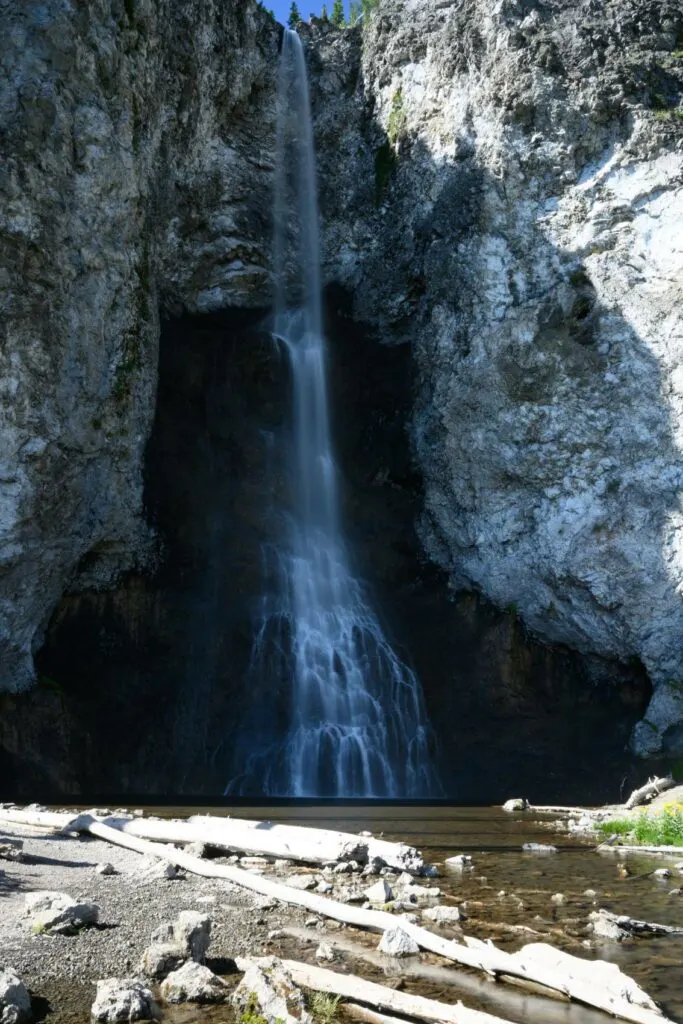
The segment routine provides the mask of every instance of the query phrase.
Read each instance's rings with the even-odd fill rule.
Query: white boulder
[[[304,998],[300,989],[296,986],[278,958],[269,957],[249,966],[232,996],[232,1001],[239,1013],[256,1013],[263,1016],[269,1024],[313,1024],[311,1015],[306,1011]]]
[[[14,971],[8,968],[0,968],[0,1024],[18,1024],[31,1018],[31,1004],[30,997],[25,985]]]
[[[137,978],[110,978],[98,981],[96,997],[91,1009],[91,1016],[99,1021],[112,1022],[160,1019],[160,1011],[149,988]]]
[[[160,991],[164,1000],[170,1003],[192,1002],[205,1004],[210,1003],[217,1003],[225,1001],[229,991],[224,981],[205,966],[194,961],[188,961],[183,966],[169,974],[160,986]]]
[[[405,931],[398,925],[397,926],[386,930],[383,934],[378,947],[379,951],[388,955],[396,957],[402,957],[412,955],[419,953],[419,947],[415,940]]]

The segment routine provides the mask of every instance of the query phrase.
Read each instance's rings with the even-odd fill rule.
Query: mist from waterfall
[[[340,523],[337,474],[332,447],[326,373],[326,345],[323,332],[318,216],[313,135],[307,76],[302,42],[296,32],[285,30],[278,83],[275,219],[276,303],[274,337],[288,357],[292,386],[292,424],[286,463],[292,496],[281,543],[264,548],[264,573],[275,583],[264,595],[250,666],[250,677],[292,688],[285,735],[252,752],[226,792],[303,797],[427,798],[442,794],[434,763],[434,744],[418,678],[394,653],[358,579],[353,575]]]

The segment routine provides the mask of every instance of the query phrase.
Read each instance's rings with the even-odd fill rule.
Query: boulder
[[[103,863],[96,864],[95,872],[100,875],[106,876],[110,876],[116,874],[116,872],[112,864],[108,862]]]
[[[336,955],[332,946],[322,941],[315,952],[316,959],[324,961],[331,962],[336,959]]]
[[[154,942],[143,951],[140,967],[143,974],[148,977],[159,980],[176,970],[190,958],[187,948],[180,944],[172,942]]]
[[[272,957],[261,959],[259,963],[250,965],[233,994],[232,1001],[239,1014],[257,1014],[265,1017],[267,1024],[313,1024],[311,1015],[306,1011],[304,998],[300,989],[295,985],[279,959]]]
[[[618,924],[614,917],[601,910],[597,910],[589,915],[589,920],[593,933],[596,937],[610,940],[620,942],[631,937],[629,932]]]
[[[524,798],[510,798],[501,806],[504,811],[509,813],[527,810],[530,806],[528,800]]]
[[[198,841],[190,843],[185,846],[184,851],[188,855],[196,857],[200,859],[206,857],[206,844]]]
[[[393,892],[386,880],[382,878],[364,892],[365,896],[370,903],[379,904],[384,904],[390,901],[394,898]]]
[[[14,971],[8,968],[0,968],[0,1024],[18,1024],[31,1018],[31,1004],[30,997],[25,985]]]
[[[159,879],[172,880],[183,878],[184,876],[180,868],[168,861],[163,860],[159,858],[150,856],[143,859],[135,872],[136,877],[141,881],[147,882]]]
[[[99,915],[99,908],[95,903],[84,902],[80,903],[67,894],[50,891],[37,891],[26,895],[25,900],[26,915],[30,918],[30,929],[37,934],[75,934],[83,928],[97,923]]]
[[[317,882],[315,876],[301,873],[302,874],[295,874],[285,879],[287,885],[293,888],[301,890],[306,890],[311,889],[316,886]]]
[[[472,867],[472,858],[470,855],[460,854],[446,859],[445,862],[446,867],[457,870],[462,870],[466,868]]]
[[[402,957],[412,955],[419,953],[419,947],[415,940],[405,931],[398,925],[397,926],[386,930],[383,934],[378,947],[379,951],[388,955],[396,957]]]
[[[211,929],[211,921],[209,917],[197,911],[186,910],[181,912],[173,923],[173,930],[174,938],[177,943],[186,947],[191,958],[198,962],[202,963],[210,943]]]
[[[23,840],[6,837],[0,841],[0,859],[17,862],[23,860]]]
[[[205,966],[194,961],[189,961],[178,969],[169,974],[159,987],[163,999],[170,1003],[192,1002],[199,1003],[217,1003],[225,1001],[229,990],[224,981]]]
[[[161,1014],[150,989],[141,981],[135,978],[110,978],[98,981],[96,997],[91,1009],[91,1016],[97,1020],[109,1022],[147,1020],[155,1020],[160,1018]]]

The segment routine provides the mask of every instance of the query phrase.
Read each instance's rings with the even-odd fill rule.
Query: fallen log
[[[599,911],[591,912],[590,917],[594,931],[598,934],[606,934],[601,928],[602,924],[611,925],[615,933],[621,932],[634,936],[647,936],[647,937],[668,935],[673,936],[683,936],[683,928],[635,919],[628,916],[616,914],[600,907]]]
[[[343,1004],[343,1010],[345,1014],[355,1020],[365,1022],[365,1024],[405,1024],[404,1019],[393,1017],[383,1014],[361,1005],[347,1002]]]
[[[656,777],[650,778],[646,784],[632,792],[630,796],[624,805],[625,809],[629,810],[648,802],[660,793],[674,787],[676,783],[672,776],[669,776],[660,778]]]
[[[66,814],[70,830],[89,833],[146,855],[152,855],[205,877],[221,878],[276,899],[361,928],[382,932],[400,925],[422,948],[505,981],[512,978],[543,986],[568,998],[637,1024],[667,1024],[656,1005],[638,985],[615,965],[597,961],[590,962],[539,943],[527,945],[516,953],[510,954],[483,943],[468,946],[439,936],[422,927],[384,911],[363,909],[349,904],[343,904],[315,893],[296,889],[237,867],[207,862],[176,849],[136,837],[104,824],[87,813],[72,818]],[[10,812],[0,810],[0,820]]]
[[[291,976],[294,983],[298,986],[369,1004],[377,1008],[391,1010],[408,1017],[433,1022],[445,1022],[449,1024],[510,1024],[510,1022],[484,1012],[467,1008],[462,1003],[448,1004],[400,991],[365,980],[355,975],[341,974],[331,970],[292,960],[282,960],[282,966]],[[259,964],[259,958],[236,958],[235,962],[239,970],[246,971],[252,964]],[[266,957],[264,964],[270,962]]]
[[[416,849],[408,845],[367,836],[359,837],[352,834],[303,826],[294,826],[278,823],[202,815],[195,815],[188,818],[191,823],[201,823],[211,827],[213,833],[229,840],[233,831],[257,833],[254,842],[264,843],[267,836],[269,842],[281,844],[294,852],[280,855],[302,860],[302,855],[309,846],[334,853],[318,862],[323,862],[335,860],[355,859],[363,862],[377,857],[390,867],[418,874],[424,866],[424,861]],[[354,844],[360,849],[353,854]]]
[[[670,856],[679,856],[683,861],[683,846],[648,846],[620,844],[618,842],[612,843],[602,843],[596,847],[596,852],[601,853],[635,853],[656,854]]]

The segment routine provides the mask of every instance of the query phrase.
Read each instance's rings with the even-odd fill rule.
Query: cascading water
[[[285,30],[279,75],[275,218],[275,266],[277,289],[274,335],[288,355],[292,375],[293,417],[289,473],[293,493],[284,546],[266,551],[276,590],[264,598],[261,621],[253,649],[251,669],[255,676],[291,684],[291,704],[285,738],[252,755],[226,792],[294,796],[424,798],[441,794],[434,763],[433,743],[418,679],[395,655],[351,568],[339,521],[336,472],[331,441],[326,379],[326,348],[322,326],[320,269],[314,145],[304,53],[298,33]]]

